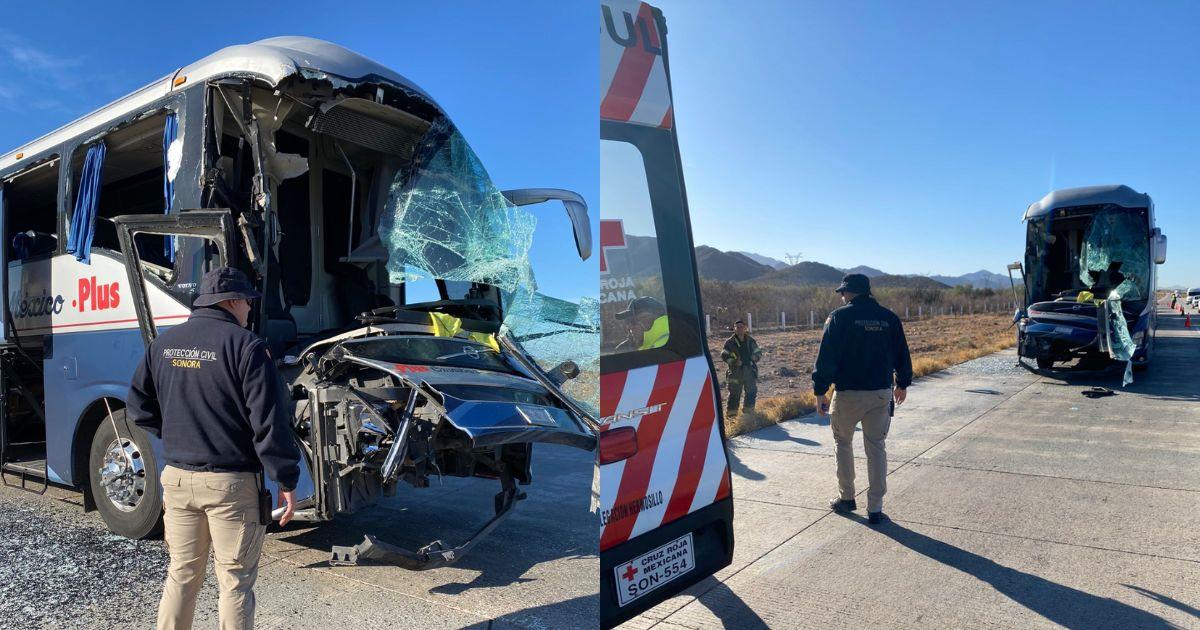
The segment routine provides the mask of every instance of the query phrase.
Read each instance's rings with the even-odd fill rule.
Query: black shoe
[[[881,511],[876,512],[868,512],[868,522],[873,525],[888,522],[891,520],[886,514]]]
[[[851,512],[857,509],[855,500],[853,499],[847,500],[836,498],[829,501],[830,509],[838,513],[846,513]]]

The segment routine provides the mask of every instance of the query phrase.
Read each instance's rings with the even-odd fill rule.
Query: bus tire
[[[112,417],[101,422],[93,437],[89,455],[89,485],[97,508],[110,531],[135,540],[150,537],[161,533],[163,505],[159,481],[159,469],[150,438],[141,428],[126,421],[125,409],[113,411]],[[109,485],[115,490],[115,497],[103,483],[107,478],[111,480]],[[113,424],[120,429],[122,439],[119,445]]]

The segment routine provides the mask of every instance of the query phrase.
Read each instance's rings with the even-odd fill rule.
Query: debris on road
[[[165,545],[157,540],[135,541],[110,533],[93,513],[82,519],[74,506],[47,500],[22,500],[16,491],[4,491],[5,499],[0,502],[0,526],[6,534],[0,538],[0,627],[98,628],[145,627],[156,610],[168,559]]]

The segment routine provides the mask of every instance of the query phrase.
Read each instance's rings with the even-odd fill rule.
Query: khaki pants
[[[866,454],[869,484],[867,499],[868,512],[882,512],[883,498],[886,492],[887,463],[885,441],[890,425],[889,408],[893,392],[889,389],[867,391],[838,391],[834,393],[830,408],[831,426],[836,445],[837,477],[841,499],[850,500],[855,497],[855,472],[853,452],[853,438],[856,425],[861,423]]]
[[[257,475],[250,473],[191,472],[167,466],[161,475],[165,507],[165,538],[171,558],[158,613],[157,626],[159,630],[191,628],[198,594],[203,584],[210,547],[213,551],[215,572],[219,588],[218,612],[220,629],[248,629],[253,627],[255,600],[253,592],[265,529],[258,521],[258,488]]]

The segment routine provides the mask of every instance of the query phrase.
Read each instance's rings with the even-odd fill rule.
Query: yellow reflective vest
[[[662,347],[668,342],[669,336],[668,316],[664,315],[657,318],[652,325],[643,335],[643,341],[638,350]]]

